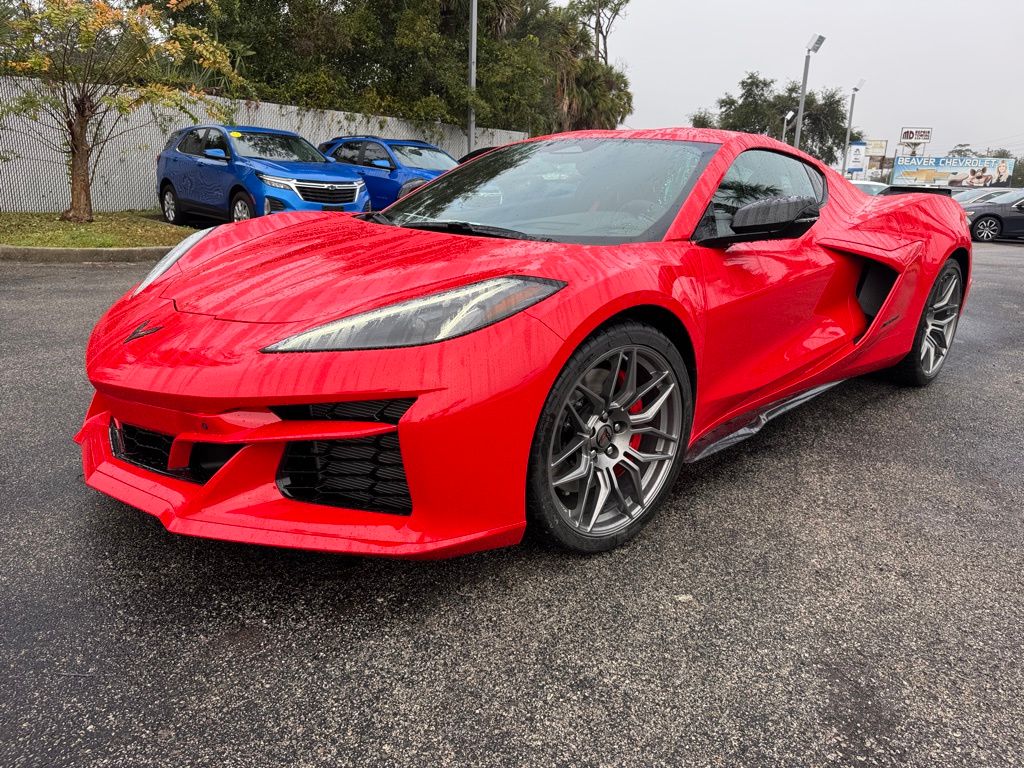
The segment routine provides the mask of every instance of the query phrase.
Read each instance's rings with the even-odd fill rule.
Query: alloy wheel
[[[232,221],[237,222],[247,220],[251,218],[251,211],[249,206],[244,199],[239,198],[234,203],[232,211]]]
[[[947,356],[954,337],[958,321],[962,292],[962,286],[959,272],[951,270],[944,273],[938,286],[931,303],[926,310],[925,323],[925,332],[921,348],[921,366],[926,376],[931,377],[937,373]]]
[[[599,357],[575,382],[559,412],[547,454],[549,491],[561,519],[581,535],[599,537],[615,534],[645,513],[670,476],[678,455],[683,428],[684,408],[678,379],[667,359],[653,348],[638,346],[621,346]]]
[[[168,187],[163,194],[163,207],[165,219],[169,222],[174,222],[176,218],[176,201],[173,193]]]
[[[998,236],[1000,227],[998,221],[992,218],[984,218],[976,224],[975,231],[975,235],[979,241],[990,241],[994,239]]]

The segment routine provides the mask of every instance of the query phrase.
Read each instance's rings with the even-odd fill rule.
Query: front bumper
[[[253,195],[255,205],[258,214],[264,214],[291,211],[318,211],[361,212],[368,209],[369,199],[365,185],[361,186],[355,200],[345,203],[327,203],[305,200],[293,190],[267,186],[260,181]]]
[[[178,325],[164,342],[141,339],[90,350],[89,375],[97,392],[78,436],[87,485],[159,518],[170,532],[231,541],[366,555],[422,558],[451,556],[518,543],[525,527],[525,491],[529,451],[535,423],[557,371],[561,339],[526,313],[459,339],[414,349],[335,353],[257,354],[243,359],[223,353],[220,364],[206,351],[189,354],[188,337],[202,339],[213,322],[236,330],[253,324],[228,322],[175,312]],[[397,433],[411,500],[411,514],[391,514],[294,500],[283,493],[277,478],[286,446],[302,441],[358,439]],[[190,448],[199,442],[242,446],[203,484],[147,469],[119,458],[112,445],[111,421],[172,436],[171,465],[187,465]],[[270,410],[272,406],[392,398],[416,398],[397,425],[354,421],[283,420]],[[494,350],[517,349],[516,357],[496,362]]]

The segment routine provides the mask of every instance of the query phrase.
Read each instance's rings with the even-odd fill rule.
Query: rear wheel
[[[255,208],[253,203],[247,193],[239,192],[232,198],[231,207],[231,221],[236,222],[250,219],[255,216]]]
[[[629,540],[647,523],[667,495],[682,464],[692,416],[692,396],[684,362],[673,343],[657,330],[631,321],[603,330],[584,343],[571,357],[550,392],[537,427],[531,452],[528,491],[531,515],[545,533],[567,549],[587,553],[609,550]]]
[[[976,220],[972,226],[971,231],[974,240],[985,242],[989,242],[997,238],[1001,235],[1001,222],[993,216],[983,216]]]
[[[923,387],[931,383],[937,376],[948,356],[958,324],[963,293],[964,280],[960,266],[955,260],[951,259],[945,263],[936,279],[925,305],[916,334],[914,345],[906,357],[891,370],[898,382],[913,386]]]

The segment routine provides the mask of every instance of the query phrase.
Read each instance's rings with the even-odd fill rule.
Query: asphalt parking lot
[[[684,470],[670,505],[628,548],[586,560],[528,542],[517,548],[437,563],[394,562],[275,550],[172,536],[154,519],[83,487],[74,435],[90,397],[81,359],[89,331],[104,307],[146,271],[145,265],[0,265],[0,766],[95,766],[772,765],[1013,766],[1024,758],[1024,243],[977,247],[974,289],[952,354],[940,379],[926,391],[901,390],[875,378],[850,381],[775,422],[753,439]]]

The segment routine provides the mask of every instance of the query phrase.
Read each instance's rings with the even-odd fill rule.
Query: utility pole
[[[472,100],[475,96],[476,88],[477,27],[478,23],[478,0],[470,0],[470,24],[469,69],[468,81],[471,101],[469,105],[467,131],[467,152],[474,152],[476,140],[475,134],[476,130],[475,108]]]
[[[822,35],[814,34],[807,45],[799,104],[795,133],[794,146],[798,149],[800,148],[806,96],[808,81],[810,59],[812,54],[818,52],[826,38]]]
[[[788,131],[789,121],[794,117],[795,113],[793,110],[789,110],[783,117],[783,124],[781,137],[781,141],[784,142],[786,141],[786,135]]]
[[[843,158],[843,164],[841,170],[844,179],[847,175],[848,161],[852,128],[852,124],[856,94],[865,85],[865,80],[861,79],[856,86],[852,89],[849,108]]]

